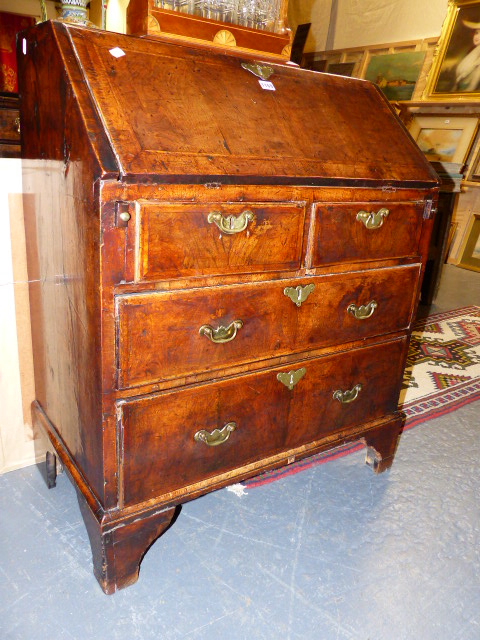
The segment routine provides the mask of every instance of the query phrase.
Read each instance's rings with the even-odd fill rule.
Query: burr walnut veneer
[[[415,315],[437,193],[437,178],[377,88],[368,82],[316,73],[281,64],[246,65],[240,57],[48,21],[23,33],[19,40],[25,205],[36,383],[34,422],[47,433],[52,448],[47,457],[48,481],[54,485],[57,455],[74,481],[91,542],[95,575],[108,594],[135,581],[145,549],[172,523],[182,503],[213,490],[348,441],[365,440],[368,461],[378,472],[390,467],[404,420],[397,406],[412,319]]]

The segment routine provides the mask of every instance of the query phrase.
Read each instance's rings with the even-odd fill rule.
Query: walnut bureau
[[[285,64],[257,63],[229,55],[47,21],[22,33],[18,45],[20,75],[24,186],[36,392],[33,412],[35,424],[49,435],[48,482],[54,486],[57,456],[73,480],[91,542],[95,576],[107,594],[135,582],[145,549],[174,521],[182,502],[348,441],[363,440],[367,445],[367,460],[378,473],[391,465],[404,419],[397,406],[412,320],[415,316],[438,191],[438,179],[378,89],[368,82],[311,72]]]

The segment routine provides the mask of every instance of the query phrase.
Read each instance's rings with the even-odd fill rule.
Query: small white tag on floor
[[[239,497],[241,497],[248,494],[243,484],[238,483],[227,487],[227,490],[230,491]]]

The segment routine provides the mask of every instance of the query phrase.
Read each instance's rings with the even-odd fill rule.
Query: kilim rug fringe
[[[424,422],[456,410],[463,406],[480,399],[480,307],[472,306],[437,314],[418,320],[415,324],[409,350],[402,391],[400,395],[399,407],[407,416],[404,430],[410,429]],[[297,462],[283,468],[265,473],[242,484],[249,488],[257,487],[300,472],[304,470],[350,454],[363,448],[364,444],[360,442],[353,442]]]

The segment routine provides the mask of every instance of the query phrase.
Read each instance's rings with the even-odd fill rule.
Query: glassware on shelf
[[[155,0],[156,7],[198,16],[215,20],[272,32],[283,33],[284,26],[281,13],[284,0]]]

